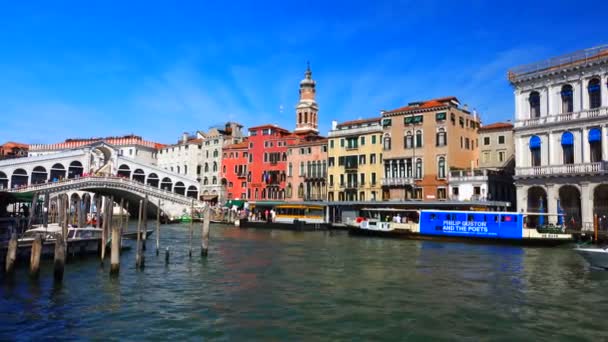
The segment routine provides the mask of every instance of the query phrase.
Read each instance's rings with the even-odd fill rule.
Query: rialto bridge
[[[116,202],[123,198],[130,203],[132,214],[140,200],[147,196],[149,200],[149,213],[155,212],[157,204],[161,203],[162,212],[170,218],[175,218],[190,210],[190,206],[200,207],[204,206],[204,202],[199,201],[199,185],[196,179],[189,178],[128,157],[119,155],[118,149],[103,142],[99,142],[79,148],[40,156],[4,160],[0,161],[0,191],[49,193],[50,194],[66,193],[76,200],[88,200],[81,192],[91,192],[97,195],[114,196]]]

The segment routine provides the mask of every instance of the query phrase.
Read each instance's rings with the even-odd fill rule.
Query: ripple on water
[[[595,340],[603,338],[604,320],[608,313],[608,300],[604,292],[608,284],[608,272],[591,271],[579,257],[566,248],[546,249],[378,239],[352,238],[344,233],[301,233],[213,227],[209,257],[200,259],[199,234],[195,235],[193,258],[188,257],[188,227],[179,225],[163,226],[160,245],[171,247],[170,264],[165,266],[163,253],[157,258],[151,243],[146,253],[146,269],[140,272],[135,271],[133,250],[123,253],[119,278],[109,278],[107,268],[100,268],[98,258],[78,259],[67,265],[63,287],[53,286],[51,264],[45,262],[39,282],[31,282],[24,267],[19,268],[13,279],[0,281],[0,339],[37,339],[41,338],[84,339],[195,339],[206,338],[224,340],[246,339],[271,340],[397,339],[470,340]]]

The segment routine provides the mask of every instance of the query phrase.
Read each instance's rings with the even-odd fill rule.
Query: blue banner
[[[522,215],[515,213],[473,212],[428,211],[426,210],[421,212],[420,221],[420,234],[426,235],[455,236],[477,238],[512,239],[521,239],[523,234]]]

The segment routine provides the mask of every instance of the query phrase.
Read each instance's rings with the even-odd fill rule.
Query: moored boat
[[[541,215],[548,216],[547,214],[529,213],[466,211],[421,210],[417,211],[409,210],[386,209],[366,209],[373,217],[360,217],[356,220],[347,223],[351,235],[367,235],[413,239],[424,239],[450,241],[473,241],[487,243],[502,243],[532,245],[556,245],[573,242],[572,234],[563,233],[563,227],[553,225],[540,227],[526,227],[525,223],[527,215]]]
[[[326,206],[322,204],[281,204],[275,206],[268,214],[267,220],[254,221],[247,219],[239,219],[238,226],[241,228],[275,229],[301,231],[309,231],[326,230],[329,226],[325,219],[325,212]]]

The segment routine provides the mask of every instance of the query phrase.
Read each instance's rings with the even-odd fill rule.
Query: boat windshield
[[[373,209],[362,209],[360,212],[361,216],[368,219],[375,219],[384,222],[413,223],[419,223],[419,212],[414,210],[389,209],[379,208],[375,208]]]
[[[82,239],[87,239],[100,238],[101,236],[101,231],[96,230],[92,230],[86,229],[88,230],[78,230],[77,233],[76,237]]]

